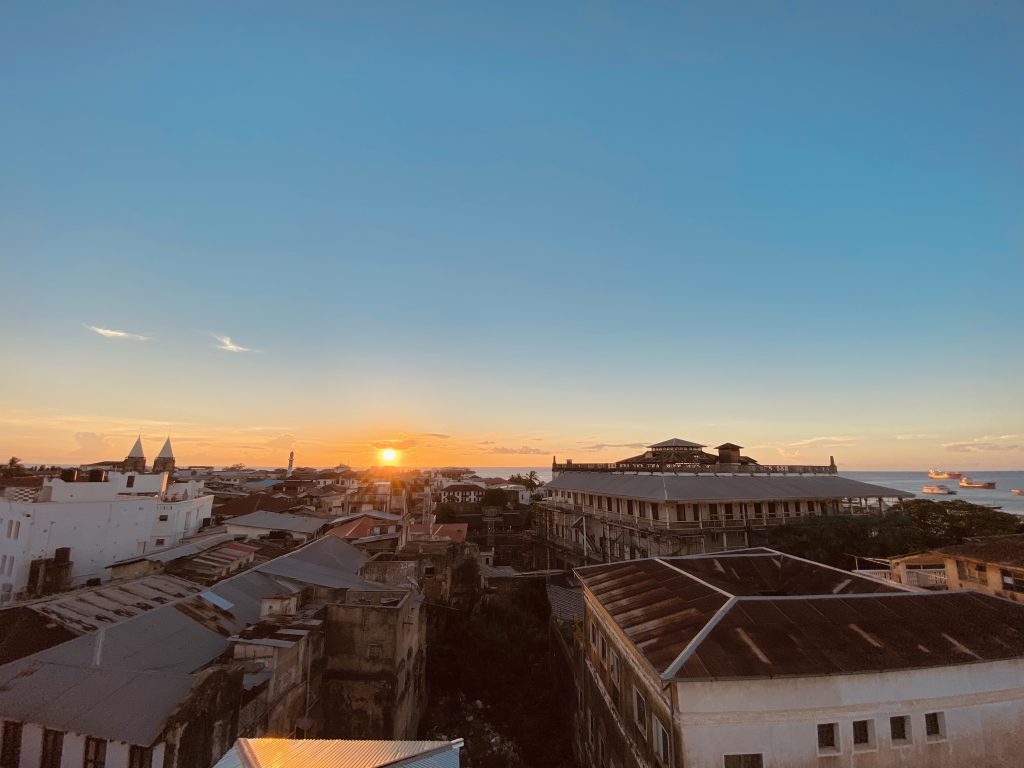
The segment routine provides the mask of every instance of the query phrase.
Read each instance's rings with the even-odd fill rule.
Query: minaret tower
[[[125,459],[122,466],[125,472],[131,472],[144,473],[146,468],[146,459],[141,441],[141,435],[139,435],[133,447]]]
[[[294,451],[290,451],[286,477],[290,477],[292,475],[294,463]]]
[[[173,473],[175,466],[175,459],[169,436],[168,436],[163,447],[154,462],[153,469],[154,473],[168,472]]]

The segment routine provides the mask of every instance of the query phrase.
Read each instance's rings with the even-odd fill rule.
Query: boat
[[[958,485],[963,488],[982,489],[996,489],[996,483],[991,481],[974,481],[968,476],[963,476]]]
[[[921,492],[925,494],[940,495],[955,495],[957,491],[950,489],[947,485],[941,484],[936,484],[934,485],[926,485],[922,487]]]
[[[1011,493],[1016,496],[1024,496],[1024,489],[1013,488],[1015,489],[1011,489]]]
[[[931,469],[928,474],[928,477],[932,479],[959,479],[963,476],[961,472]]]

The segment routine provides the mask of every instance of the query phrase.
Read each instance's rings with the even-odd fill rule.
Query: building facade
[[[115,561],[177,543],[184,537],[194,534],[210,518],[213,500],[198,482],[168,483],[167,473],[143,475],[95,470],[83,476],[74,470],[66,470],[63,478],[46,479],[29,494],[24,488],[9,489],[0,502],[0,602],[69,588],[109,577],[106,567]]]
[[[718,457],[704,452],[698,444],[674,439],[653,445],[647,453],[612,464],[553,464],[554,479],[543,488],[546,498],[535,507],[534,527],[541,542],[551,548],[558,560],[571,565],[728,550],[757,544],[758,532],[808,516],[879,513],[895,501],[913,494],[839,477],[834,462],[820,466],[792,466],[762,465],[739,453],[739,447],[729,443],[719,446]]]
[[[1024,741],[1019,725],[1024,713],[1024,607],[971,592],[915,592],[766,550],[635,561],[577,569],[585,599],[577,677],[576,745],[583,764],[617,767],[794,768],[848,765],[884,768],[976,766],[986,768],[1017,766]]]

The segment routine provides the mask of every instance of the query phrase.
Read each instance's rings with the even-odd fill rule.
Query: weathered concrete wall
[[[415,737],[425,700],[425,629],[423,612],[413,594],[406,591],[396,605],[380,604],[380,600],[394,599],[393,593],[363,593],[366,599],[378,602],[353,603],[328,606],[324,680],[322,689],[325,717],[325,738],[346,738],[410,739]]]

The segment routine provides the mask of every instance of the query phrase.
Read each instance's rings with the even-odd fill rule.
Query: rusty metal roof
[[[578,491],[661,502],[745,502],[840,499],[845,498],[892,498],[913,497],[910,493],[832,475],[799,476],[795,475],[723,475],[609,472],[563,472],[545,486],[546,490]]]
[[[661,678],[674,680],[833,674],[940,666],[1024,656],[1024,606],[973,592],[916,592],[768,550],[643,560],[580,568],[576,572],[585,587]]]
[[[1020,568],[1024,567],[1024,533],[1015,535],[993,536],[969,540],[959,545],[951,546],[935,550],[939,554],[946,556],[963,558],[1012,567]]]

